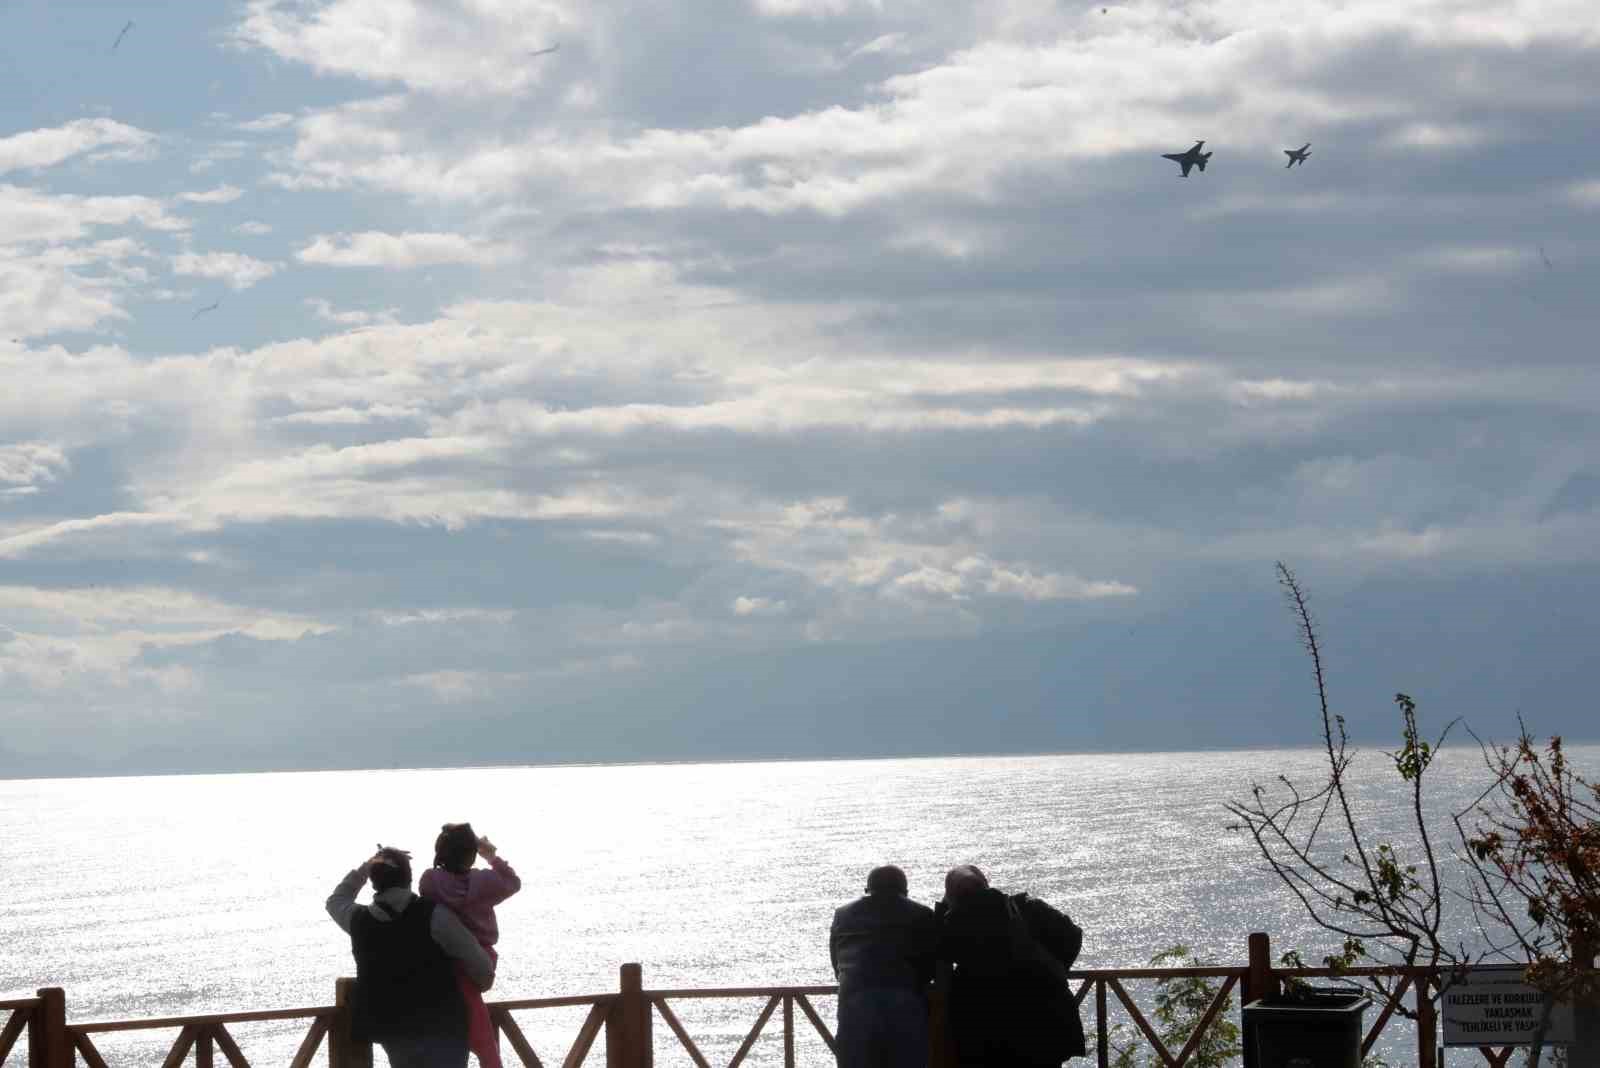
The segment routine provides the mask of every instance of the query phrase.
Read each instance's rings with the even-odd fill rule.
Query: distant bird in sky
[[[192,319],[197,319],[202,315],[208,312],[216,310],[220,307],[220,300],[211,305],[201,308],[194,312]]]
[[[1290,158],[1286,165],[1286,169],[1291,168],[1297,163],[1303,165],[1309,155],[1310,143],[1308,142],[1299,149],[1295,150],[1283,150],[1284,154]]]
[[[1553,264],[1545,251],[1544,247],[1541,244],[1538,248],[1539,253],[1542,260],[1547,269],[1553,270]]]
[[[530,52],[528,56],[535,57],[550,54],[558,51],[561,45],[557,44],[550,47]]]
[[[115,52],[127,33],[133,28],[134,24],[133,20],[129,20],[120,31],[110,51]]]
[[[1186,152],[1178,153],[1163,154],[1163,158],[1171,160],[1179,164],[1181,169],[1181,177],[1188,177],[1192,168],[1196,166],[1204,173],[1208,161],[1214,153],[1204,153],[1200,151],[1205,142],[1201,140],[1195,143],[1193,147]]]

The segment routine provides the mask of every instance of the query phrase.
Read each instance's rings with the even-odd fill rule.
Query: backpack
[[[1021,973],[1041,986],[1054,990],[1069,989],[1068,966],[1038,942],[1021,908],[1020,902],[1027,894],[1018,894],[1006,898],[1007,936],[1008,954],[1013,970]],[[1081,943],[1081,932],[1074,926],[1075,941]]]

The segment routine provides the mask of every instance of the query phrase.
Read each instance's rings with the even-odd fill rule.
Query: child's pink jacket
[[[489,869],[475,868],[463,874],[456,874],[441,868],[432,868],[422,874],[419,884],[419,892],[422,897],[450,907],[463,924],[484,947],[496,944],[499,935],[494,906],[520,890],[521,880],[505,860],[495,857],[489,861]]]

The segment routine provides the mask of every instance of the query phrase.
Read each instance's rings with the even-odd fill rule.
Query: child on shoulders
[[[495,906],[518,891],[522,883],[509,864],[498,856],[496,848],[488,838],[476,835],[469,823],[446,824],[435,842],[434,866],[422,875],[418,887],[421,897],[450,908],[493,960],[497,958],[498,929]],[[468,1010],[469,1046],[483,1068],[501,1068],[496,1034],[478,988],[458,969],[458,978]],[[487,869],[474,868],[474,860],[480,856],[490,864]]]

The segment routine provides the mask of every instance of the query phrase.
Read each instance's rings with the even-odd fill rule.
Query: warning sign
[[[1522,965],[1479,966],[1453,977],[1447,972],[1440,1005],[1444,1045],[1449,1046],[1507,1045],[1532,1045],[1549,996],[1524,981]],[[1543,1043],[1554,1045],[1571,1044],[1574,1032],[1573,1015],[1570,1004],[1558,1003],[1552,1007]]]

